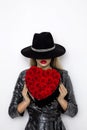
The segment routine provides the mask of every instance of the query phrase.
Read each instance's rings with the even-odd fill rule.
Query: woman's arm
[[[22,103],[20,102],[25,102],[22,100],[24,100],[22,95],[22,91],[24,86],[24,81],[25,71],[21,72],[16,83],[13,93],[12,99],[8,110],[8,113],[12,119],[13,118],[20,116],[23,116],[24,112],[20,113],[18,110],[18,104]]]
[[[73,88],[70,77],[69,76],[67,71],[64,71],[62,75],[62,80],[64,87],[62,85],[63,88],[61,89],[64,89],[65,86],[65,90],[60,90],[62,91],[59,90],[61,94],[62,92],[63,93],[62,97],[60,93],[60,95],[59,94],[58,101],[61,107],[63,113],[68,115],[72,117],[76,115],[78,111],[77,103],[76,102],[74,93]],[[63,96],[64,94],[64,98]]]

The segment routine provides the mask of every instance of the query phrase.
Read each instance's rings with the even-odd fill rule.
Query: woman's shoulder
[[[19,74],[20,77],[24,77],[26,73],[26,71],[29,69],[26,69],[22,70]]]
[[[62,80],[64,80],[65,81],[68,77],[69,79],[69,75],[67,70],[63,69],[57,69],[59,68],[55,69],[60,73]]]
[[[64,69],[56,68],[55,68],[59,73],[64,74],[68,74],[68,71]]]
[[[25,69],[21,71],[20,74],[25,74],[28,69]]]

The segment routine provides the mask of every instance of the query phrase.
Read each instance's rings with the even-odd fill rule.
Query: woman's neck
[[[44,69],[42,70],[52,69],[52,67],[50,65],[46,66],[41,66],[37,65],[37,67]]]

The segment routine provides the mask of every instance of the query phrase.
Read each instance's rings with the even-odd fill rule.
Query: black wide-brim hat
[[[65,48],[61,45],[54,43],[54,41],[51,33],[49,32],[44,32],[40,33],[35,33],[33,39],[32,46],[25,47],[25,48],[21,50],[21,53],[26,57],[36,59],[46,59],[53,58],[61,56],[66,52]]]

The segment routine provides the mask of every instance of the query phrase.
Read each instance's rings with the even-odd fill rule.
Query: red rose
[[[25,79],[26,85],[31,95],[38,100],[41,100],[46,98],[52,94],[57,88],[59,84],[60,80],[60,74],[57,70],[53,69],[43,70],[41,68],[34,66],[31,67],[31,68],[26,71]]]

